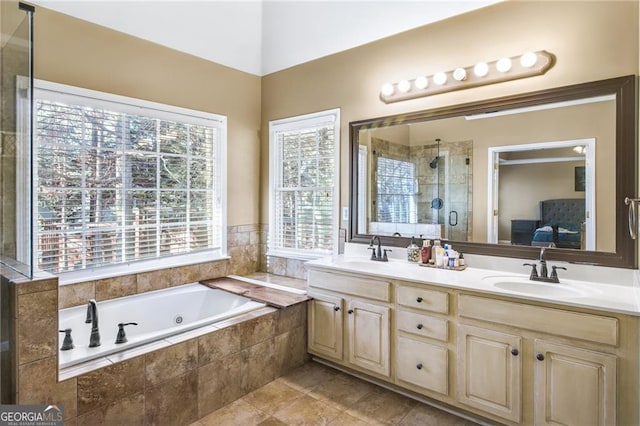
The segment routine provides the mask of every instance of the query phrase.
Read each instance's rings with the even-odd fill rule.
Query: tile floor
[[[190,426],[237,425],[246,426],[259,425],[263,426],[274,425],[378,425],[463,426],[475,424],[466,420],[436,409],[385,389],[314,362],[308,363],[226,406],[195,422]]]

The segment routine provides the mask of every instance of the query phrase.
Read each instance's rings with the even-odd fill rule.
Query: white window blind
[[[47,89],[36,90],[35,116],[37,219],[36,255],[40,269],[58,273],[205,251],[224,254],[225,219],[223,182],[225,169],[226,121],[224,117],[90,91],[49,84]]]
[[[382,222],[405,223],[417,223],[417,218],[416,200],[417,186],[415,168],[415,164],[409,162],[382,157],[377,157],[377,198],[376,202],[377,210],[377,221]]]
[[[269,254],[275,253],[301,255],[322,255],[332,253],[336,239],[337,225],[337,205],[339,126],[339,109],[325,112],[273,122],[270,123],[271,184],[270,188],[271,208],[269,234]]]

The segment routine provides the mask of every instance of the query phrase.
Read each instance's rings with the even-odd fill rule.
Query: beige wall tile
[[[199,265],[191,265],[173,268],[168,271],[170,276],[170,286],[176,286],[191,283],[199,281],[199,274],[200,270]]]
[[[57,325],[58,311],[57,290],[18,295],[17,328],[18,363],[22,364],[56,355],[57,351],[58,334]]]
[[[150,353],[145,356],[145,380],[147,386],[155,386],[166,381],[182,375],[198,367],[198,343],[196,338],[188,341],[178,344]]]
[[[242,375],[241,384],[243,392],[247,393],[257,389],[273,380],[277,377],[277,366],[275,360],[275,346],[274,339],[272,338],[242,351],[241,356],[243,364],[241,374]]]
[[[307,347],[306,330],[306,326],[302,326],[293,329],[288,332],[278,335],[274,338],[275,350],[275,360],[277,367],[277,376],[283,375],[300,366],[308,359]]]
[[[58,291],[58,298],[59,296],[58,305],[59,309],[62,309],[80,305],[87,304],[88,300],[96,298],[95,283],[93,280],[88,282],[59,286]]]
[[[260,316],[254,319],[240,323],[240,338],[241,348],[244,349],[254,345],[265,340],[273,338],[275,334],[275,323],[277,310],[268,314]]]
[[[48,291],[57,289],[58,285],[58,280],[57,276],[52,278],[44,279],[39,279],[31,281],[21,282],[16,285],[18,295],[24,294],[44,291]]]
[[[211,412],[239,398],[245,393],[241,387],[241,371],[243,367],[240,353],[235,353],[219,360],[216,362],[205,365],[199,369],[198,380],[198,409],[199,417],[202,417]]]
[[[170,277],[166,270],[158,270],[156,271],[148,272],[137,274],[137,292],[140,293],[167,288],[170,287]]]
[[[245,232],[233,232],[227,234],[227,242],[228,248],[241,247],[245,246],[250,245],[251,231]]]
[[[198,357],[199,365],[202,366],[240,351],[240,325],[235,325],[221,329],[198,338]]]
[[[98,408],[112,403],[126,396],[144,392],[144,357],[139,357],[133,359],[118,363],[111,366],[82,375],[77,378],[78,386],[78,414],[82,415]]]
[[[198,375],[196,371],[192,371],[186,374],[167,381],[157,386],[148,388],[145,392],[145,424],[154,425],[188,425],[198,419],[198,392]]]
[[[218,261],[203,263],[199,265],[199,280],[211,279],[220,277],[228,275],[227,274],[229,260],[223,260],[222,261]]]
[[[300,303],[284,309],[279,309],[277,312],[277,316],[275,334],[277,335],[291,330],[297,327],[306,325],[307,315],[307,303]]]
[[[96,299],[99,300],[105,300],[133,295],[137,293],[137,277],[134,273],[133,275],[129,275],[105,279],[96,281],[95,287]]]
[[[123,425],[132,426],[144,424],[144,393],[139,393],[121,399],[83,415],[77,417],[77,426],[100,426]]]
[[[57,357],[50,357],[45,359],[39,360],[28,364],[20,365],[18,369],[19,378],[18,399],[18,404],[49,404],[62,405],[64,408],[65,419],[74,419],[77,414],[77,383],[76,378],[57,383]]]

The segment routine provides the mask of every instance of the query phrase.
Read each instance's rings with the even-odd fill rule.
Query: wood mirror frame
[[[613,94],[616,95],[616,127],[615,140],[616,146],[615,163],[616,202],[615,209],[616,231],[615,252],[586,251],[552,248],[546,251],[547,259],[612,267],[637,268],[637,243],[629,237],[627,210],[624,201],[625,196],[637,196],[636,142],[638,133],[637,124],[637,77],[633,75],[620,77],[475,102],[397,115],[350,122],[350,213],[348,235],[348,241],[358,243],[369,243],[373,235],[365,234],[358,234],[358,166],[359,132],[363,130],[394,125],[414,123],[471,114],[475,114]],[[539,255],[540,249],[535,247],[455,241],[451,241],[457,250],[463,253],[506,257],[534,259]],[[411,238],[386,236],[380,236],[381,242],[385,246],[406,247]]]

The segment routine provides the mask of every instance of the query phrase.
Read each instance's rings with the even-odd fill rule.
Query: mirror
[[[350,123],[351,152],[350,185],[350,241],[368,243],[372,235],[380,235],[385,245],[407,247],[411,235],[446,239],[461,252],[533,259],[541,246],[555,245],[548,253],[551,259],[630,268],[636,267],[636,249],[626,230],[625,196],[636,193],[636,76],[617,78],[472,103]]]

